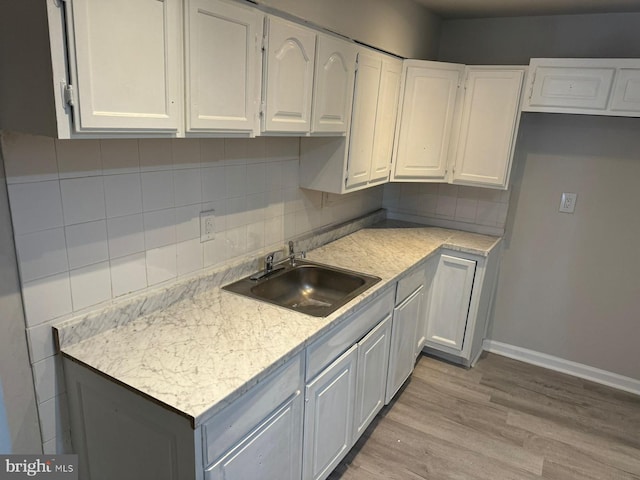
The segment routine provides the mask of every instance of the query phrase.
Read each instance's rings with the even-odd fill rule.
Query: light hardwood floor
[[[450,479],[463,480],[544,479],[581,480],[604,479],[619,480],[640,479],[640,397],[562,374],[492,354],[484,354],[474,369],[469,370],[422,355],[411,378],[392,403],[383,410],[349,454],[330,476],[328,480],[431,480]]]

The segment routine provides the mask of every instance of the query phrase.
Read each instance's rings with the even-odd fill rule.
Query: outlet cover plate
[[[565,213],[574,213],[577,197],[577,193],[562,193],[560,206],[559,211]]]

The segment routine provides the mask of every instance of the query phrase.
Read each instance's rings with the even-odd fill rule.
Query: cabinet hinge
[[[259,116],[262,117],[265,115],[266,106],[266,102],[265,101],[261,101],[260,106],[259,112]]]
[[[345,189],[348,185],[348,174],[345,178],[344,182],[345,186]]]
[[[70,106],[74,106],[74,88],[72,85],[64,84],[63,82],[62,86],[63,90],[63,100],[65,104]]]
[[[267,38],[265,34],[262,38],[261,45],[261,49],[263,52],[266,51],[267,42]]]

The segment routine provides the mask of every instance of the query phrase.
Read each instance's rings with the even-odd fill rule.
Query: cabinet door
[[[180,90],[181,74],[181,2],[177,0],[141,0],[137,1],[123,0],[72,0],[69,12],[69,44],[71,60],[77,79],[77,106],[74,110],[74,121],[77,131],[99,131],[176,132],[180,129],[182,100]]]
[[[617,112],[635,112],[640,114],[640,68],[621,68],[617,71],[615,84],[610,105],[611,110]]]
[[[353,443],[355,443],[383,406],[385,402],[386,374],[388,367],[389,352],[391,333],[391,315],[389,315],[358,343],[357,380],[356,398],[354,420]]]
[[[371,171],[376,120],[377,104],[382,66],[382,58],[365,53],[359,52],[358,58],[351,128],[349,141],[348,164],[348,171],[346,184],[347,188],[358,186],[369,182]]]
[[[315,480],[324,479],[335,467],[351,447],[356,380],[357,345],[354,345],[321,373],[306,387],[304,421],[303,480]]]
[[[222,131],[258,133],[258,108],[260,100],[260,81],[261,75],[259,50],[262,37],[263,15],[256,10],[222,0],[189,0],[187,4],[186,34],[187,100],[187,131]]]
[[[369,183],[378,183],[388,181],[393,151],[394,138],[401,78],[402,64],[399,60],[391,59],[383,59],[377,106],[371,170]]]
[[[311,110],[316,34],[308,28],[276,17],[268,17],[266,56],[263,97],[265,104],[263,108],[263,131],[277,133],[305,133],[310,131]]]
[[[404,65],[402,108],[399,124],[395,159],[394,180],[420,179],[427,180],[444,180],[447,172],[447,163],[449,159],[449,148],[459,86],[464,70],[464,65],[435,62],[407,60]]]
[[[426,345],[453,354],[458,354],[463,350],[469,308],[473,285],[476,266],[476,261],[444,255],[440,257],[432,287],[432,292],[426,330]]]
[[[415,362],[415,348],[418,319],[422,310],[423,292],[424,288],[422,285],[394,310],[392,325],[392,332],[387,382],[385,403],[389,403],[413,370]]]
[[[457,143],[453,173],[453,183],[506,188],[510,169],[520,115],[520,102],[525,69],[468,67],[466,79],[465,93],[462,109],[459,135]]]
[[[297,391],[294,396],[267,418],[218,461],[205,470],[205,480],[241,480],[250,479],[273,480],[298,480],[301,475],[302,444],[300,440],[302,435],[302,426],[300,421],[303,405],[301,392]]]
[[[428,315],[429,313],[433,290],[433,286],[438,264],[438,257],[434,256],[427,261],[424,272],[424,291],[423,308],[418,320],[416,340],[416,347],[415,356],[418,357],[422,350],[426,342],[426,334]]]
[[[597,65],[597,61],[592,66],[589,59],[531,59],[532,78],[531,91],[525,110],[536,111],[559,111],[567,113],[584,113],[584,110],[606,110],[615,70],[614,66]]]
[[[315,64],[315,74],[312,115],[312,133],[346,134],[350,118],[353,95],[355,68],[357,51],[355,46],[343,40],[319,33],[318,37]]]

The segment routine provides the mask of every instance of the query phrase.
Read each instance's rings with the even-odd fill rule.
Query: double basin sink
[[[379,277],[303,260],[296,260],[294,264],[290,264],[276,269],[258,279],[254,276],[247,277],[223,287],[227,291],[317,317],[327,316],[381,280]]]

